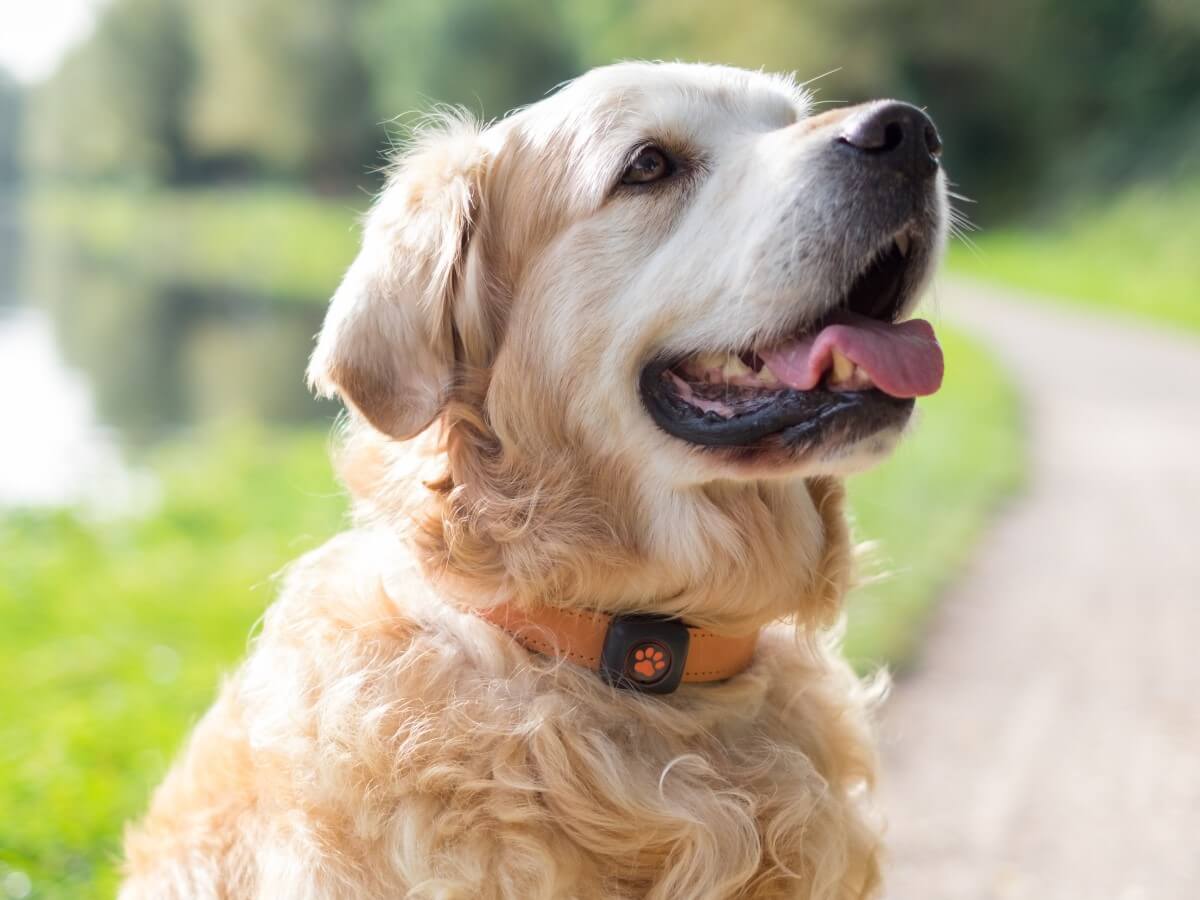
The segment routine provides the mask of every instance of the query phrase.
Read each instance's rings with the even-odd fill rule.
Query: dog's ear
[[[427,427],[440,412],[453,376],[454,360],[453,310],[456,293],[462,290],[464,262],[478,208],[488,159],[478,127],[465,117],[455,117],[420,135],[395,168],[365,222],[361,249],[332,299],[308,369],[309,382],[322,396],[338,395],[378,430],[396,439],[407,439]]]

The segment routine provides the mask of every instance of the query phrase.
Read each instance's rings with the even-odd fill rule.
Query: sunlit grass
[[[70,513],[0,516],[0,672],[4,701],[0,732],[0,862],[31,877],[36,898],[112,897],[121,823],[141,808],[188,728],[211,699],[220,675],[243,654],[252,626],[275,592],[272,576],[288,561],[338,529],[345,506],[330,477],[324,434],[276,435],[255,431],[161,452],[153,461],[167,488],[160,512],[140,521],[91,522]]]
[[[976,235],[977,253],[960,245],[950,255],[951,268],[960,273],[1010,284],[1052,298],[1068,301],[1097,310],[1140,317],[1200,332],[1200,180],[1191,180],[1167,188],[1160,185],[1143,187],[1066,216],[1051,230],[1022,229],[999,230]]]
[[[943,390],[921,402],[917,427],[893,457],[877,469],[850,479],[849,486],[857,537],[874,544],[860,568],[866,583],[851,596],[846,651],[864,670],[883,663],[901,669],[918,651],[919,641],[938,595],[957,575],[996,506],[1018,487],[1025,466],[1017,395],[1003,373],[975,340],[942,326],[938,329],[946,354],[947,374]]]

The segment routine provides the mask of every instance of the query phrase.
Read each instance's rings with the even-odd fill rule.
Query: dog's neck
[[[644,497],[626,481],[604,480],[604,472],[558,479],[540,472],[539,490],[521,490],[519,478],[488,467],[498,457],[450,442],[427,446],[426,460],[438,475],[414,474],[413,448],[352,440],[341,469],[350,490],[379,513],[419,523],[411,535],[416,556],[427,573],[459,604],[486,606],[501,600],[530,608],[546,607],[620,614],[653,613],[726,634],[746,634],[770,621],[790,616],[811,629],[835,622],[848,581],[851,555],[840,480],[828,478],[713,483]]]
[[[629,516],[617,534],[628,537],[609,551],[619,561],[593,577],[566,605],[589,606],[616,613],[660,613],[726,633],[740,633],[791,615],[807,626],[828,624],[837,617],[848,576],[849,544],[843,511],[841,483],[831,479],[807,481],[716,482],[694,487],[653,492],[653,496],[631,498]]]
[[[682,683],[701,684],[728,680],[745,670],[751,664],[757,643],[758,629],[743,635],[724,635],[656,615],[611,615],[600,612],[526,606],[507,602],[477,610],[480,616],[505,631],[531,651],[568,662],[594,672],[613,685],[647,693],[670,694]]]

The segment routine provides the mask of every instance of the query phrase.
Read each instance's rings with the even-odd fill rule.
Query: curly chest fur
[[[325,584],[305,583],[302,569],[271,613],[254,652],[195,734],[187,755],[161,789],[142,836],[184,809],[193,820],[205,797],[241,796],[240,809],[208,809],[210,828],[221,829],[221,878],[246,884],[248,896],[356,897],[765,897],[844,898],[868,896],[876,880],[876,834],[862,807],[863,790],[873,766],[863,718],[864,693],[844,664],[786,630],[765,634],[752,670],[723,685],[686,687],[667,700],[611,690],[592,674],[532,656],[485,622],[437,603],[399,605],[375,584],[329,595]]]

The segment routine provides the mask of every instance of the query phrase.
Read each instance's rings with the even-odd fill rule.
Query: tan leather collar
[[[477,612],[482,617],[506,631],[529,650],[545,655],[559,658],[598,672],[612,684],[651,693],[670,693],[681,683],[701,683],[725,680],[747,669],[753,658],[758,632],[743,636],[724,636],[671,619],[645,615],[611,615],[596,611],[583,612],[545,607],[530,611],[509,602]]]

